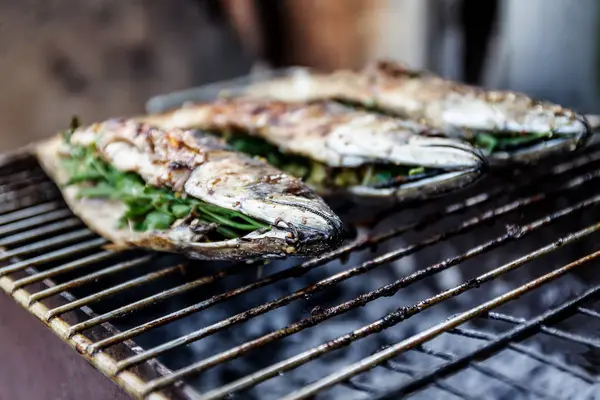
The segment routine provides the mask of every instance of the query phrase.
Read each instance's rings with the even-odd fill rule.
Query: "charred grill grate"
[[[135,251],[116,253],[102,247],[108,243],[88,230],[63,204],[59,193],[32,158],[26,155],[7,156],[0,160],[0,287],[98,368],[134,396],[154,398],[350,398],[516,398],[573,398],[563,387],[573,387],[578,398],[593,398],[600,374],[600,274],[595,272],[600,256],[598,206],[600,202],[600,149],[595,147],[562,160],[554,160],[540,166],[489,177],[468,192],[438,200],[383,210],[374,216],[372,209],[347,211],[347,220],[363,219],[356,238],[330,254],[302,262],[284,261],[261,265],[192,262],[176,256]],[[233,93],[250,81],[246,78],[152,99],[149,111],[161,111],[193,98],[214,98],[225,88]],[[287,74],[294,69],[274,73]]]
[[[563,398],[545,387],[532,385],[524,377],[512,376],[485,363],[506,352],[552,369],[586,387],[593,388],[598,379],[592,367],[559,358],[525,342],[534,337],[549,337],[564,346],[577,345],[589,351],[600,350],[600,339],[593,334],[600,325],[577,334],[557,326],[573,317],[583,318],[580,324],[600,323],[600,314],[594,302],[600,299],[600,279],[580,279],[586,284],[552,307],[527,317],[497,310],[531,293],[540,297],[544,287],[580,270],[592,270],[600,255],[600,246],[579,248],[582,255],[570,256],[570,262],[558,263],[553,255],[590,237],[597,241],[600,225],[598,218],[600,162],[600,150],[591,149],[575,158],[506,177],[492,177],[451,205],[434,203],[425,205],[434,211],[413,218],[416,209],[398,210],[398,214],[409,214],[409,221],[378,229],[385,221],[396,221],[390,215],[348,244],[330,254],[292,266],[218,265],[211,274],[210,266],[168,255],[139,252],[116,253],[102,248],[107,242],[90,232],[65,207],[56,188],[45,177],[33,159],[26,156],[6,160],[1,170],[0,261],[0,287],[104,372],[134,396],[214,399],[260,392],[260,383],[276,380],[304,366],[327,364],[321,360],[343,348],[360,349],[365,340],[402,327],[406,322],[469,293],[479,292],[539,259],[546,268],[532,279],[522,279],[499,294],[492,293],[486,300],[447,315],[448,319],[425,319],[429,328],[409,333],[401,332],[397,341],[380,344],[372,354],[328,369],[317,379],[291,384],[285,399],[311,398],[315,395],[331,396],[331,390],[361,398],[395,398],[425,390],[437,390],[437,396],[476,398],[481,394],[456,384],[451,377],[466,371],[476,371],[482,379],[495,381],[528,398]],[[227,377],[217,384],[203,381],[201,395],[193,378],[264,348],[282,343],[306,331],[327,330],[329,321],[346,316],[354,322],[342,333],[314,346],[301,346],[292,354],[275,352],[252,371]],[[342,288],[374,271],[394,267],[394,263],[464,235],[476,238],[476,245],[445,258],[436,253],[438,261],[399,273],[369,290],[365,278],[365,292],[346,300],[339,293],[313,308],[310,298]],[[263,316],[268,321],[272,312],[296,303],[306,303],[298,318],[270,325],[237,341],[230,335],[226,347],[201,358],[193,350],[170,367],[170,354],[212,337],[245,325]],[[454,285],[443,279],[441,289],[415,303],[403,301],[403,293],[412,287],[474,260],[468,279]],[[548,231],[552,238],[531,251],[515,250],[508,262],[494,263],[492,255],[514,244],[524,243],[538,231]],[[375,308],[374,320],[357,319],[352,313],[385,298],[400,306]],[[442,335],[448,343],[459,339],[477,343],[462,352],[433,345]],[[565,231],[558,223],[584,213],[584,224]],[[256,305],[241,300],[261,290],[272,294]],[[493,232],[499,224],[502,229],[499,235],[479,240],[478,229]],[[345,265],[338,260],[360,253],[364,259]],[[186,320],[186,331],[169,329],[173,324]],[[399,238],[420,233],[422,237],[399,242]],[[142,348],[132,341],[139,338],[150,344]],[[382,385],[375,377],[386,375],[387,385]],[[303,287],[285,286],[284,282],[300,282]],[[499,223],[513,216],[507,229]],[[171,336],[151,336],[162,329]],[[209,315],[207,320],[189,319],[198,315]],[[448,227],[442,221],[455,218]],[[374,249],[387,244],[389,249]]]

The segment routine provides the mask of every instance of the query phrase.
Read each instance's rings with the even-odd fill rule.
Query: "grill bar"
[[[123,283],[71,302],[67,304],[52,309],[47,313],[46,318],[48,320],[66,312],[70,311],[115,294],[153,281],[181,270],[183,265],[176,265],[156,272],[153,272],[125,282]]]
[[[495,278],[532,260],[600,230],[600,223],[560,239],[536,251],[484,274],[463,284],[443,292],[431,298],[424,300],[409,309],[405,307],[387,315],[383,318],[339,338],[278,363],[206,394],[203,398],[208,399],[219,398],[227,394],[249,387],[276,375],[283,371],[289,370],[330,351],[349,345],[353,341],[394,325],[438,303]],[[145,393],[165,387],[184,377],[200,372],[215,365],[226,361],[252,349],[311,326],[317,323],[385,295],[390,296],[406,284],[407,279],[418,279],[423,276],[422,270],[392,284],[367,293],[357,299],[326,310],[322,313],[289,326],[283,329],[246,343],[219,354],[176,371],[170,376],[157,379],[149,383]],[[129,359],[136,359],[144,358],[156,350],[150,350]],[[530,290],[546,282],[541,278],[533,283],[539,282],[526,290]],[[555,275],[549,274],[547,279],[554,279],[567,272],[563,269],[558,270],[566,272]],[[452,263],[452,259],[442,262],[443,268]],[[479,254],[481,247],[474,249],[471,253]],[[563,215],[568,212],[568,208],[563,210]],[[124,362],[119,362],[119,368]],[[570,265],[568,270],[575,267]],[[506,298],[504,302],[510,300]]]
[[[28,207],[40,204],[49,201],[55,200],[58,196],[55,191],[49,191],[43,192],[25,193],[17,199],[0,200],[0,214],[4,215],[4,214],[17,211],[25,207]]]
[[[390,232],[373,237],[359,240],[352,244],[343,247],[326,255],[281,272],[273,274],[263,279],[246,286],[188,307],[151,321],[147,323],[106,339],[93,345],[89,351],[93,352],[138,335],[153,327],[157,327],[199,311],[203,310],[214,304],[268,285],[283,279],[302,276],[311,270],[332,260],[344,256],[350,252],[364,249],[412,230],[420,229],[451,215],[484,203],[497,195],[516,190],[519,185],[513,185],[508,188],[501,188],[485,195],[480,195],[470,198],[465,201],[448,206],[443,212],[432,214],[418,221],[390,231]],[[600,160],[600,151],[554,167],[554,173],[562,173],[577,168],[592,162]],[[568,182],[563,189],[568,189],[579,185],[598,176],[597,174],[584,175]]]
[[[415,222],[376,237],[360,240],[348,246],[343,247],[327,255],[273,275],[254,283],[227,293],[188,307],[151,321],[147,323],[106,339],[93,345],[89,351],[93,352],[138,335],[154,327],[160,326],[193,313],[197,312],[217,303],[238,295],[263,287],[283,279],[301,276],[314,268],[322,265],[329,261],[340,257],[352,251],[363,249],[411,230],[422,228],[438,220],[485,202],[494,197],[495,193],[473,197],[463,202],[454,204],[446,208],[444,212],[434,214]],[[587,164],[594,161],[600,160],[600,152],[596,152],[571,162],[562,164],[554,169],[561,173]],[[565,187],[577,186],[597,176],[583,176],[569,182]],[[497,194],[505,193],[507,188],[497,190]],[[507,190],[515,190],[518,186],[513,184],[514,188]]]
[[[16,234],[0,239],[0,247],[11,246],[37,238],[46,235],[62,231],[66,229],[76,227],[81,225],[81,221],[76,218],[70,218],[49,225],[28,231]]]
[[[436,381],[432,383],[432,384],[442,390],[452,394],[457,397],[463,399],[474,400],[478,400],[481,398],[472,396],[469,394],[460,391],[445,382]],[[418,373],[414,370],[406,366],[392,360],[385,361],[381,366],[389,370],[408,375],[412,378]]]
[[[600,349],[600,340],[595,338],[578,335],[563,331],[559,329],[545,326],[541,326],[540,330],[545,333],[550,335],[556,337],[580,344],[598,349]],[[511,323],[512,325],[525,324],[527,320],[499,313],[489,313],[487,317],[494,320]]]
[[[76,333],[112,319],[124,316],[132,312],[165,300],[170,297],[183,293],[209,283],[213,281],[212,277],[204,277],[164,291],[152,296],[143,299],[99,316],[75,325],[70,330],[71,334]]]
[[[589,316],[593,318],[598,319],[600,320],[600,313],[597,312],[588,308],[580,307],[579,309],[578,307],[578,312],[587,316]]]
[[[560,363],[553,359],[525,346],[517,343],[511,343],[506,346],[512,350],[536,360],[547,365],[550,365],[559,370],[589,383],[594,383],[596,379],[580,371],[565,364]],[[497,340],[498,336],[493,334],[464,328],[456,328],[447,333],[455,334],[479,340],[490,341]]]
[[[61,207],[61,203],[54,201],[50,202],[44,203],[41,204],[25,208],[19,210],[5,215],[0,215],[0,225],[3,225],[20,220],[30,217],[56,210]]]
[[[80,258],[76,260],[46,271],[34,274],[27,277],[14,281],[13,290],[20,288],[42,280],[84,267],[92,265],[97,262],[102,261],[114,256],[116,253],[109,251],[101,251],[103,252],[96,253],[86,257]]]
[[[530,396],[533,395],[540,398],[561,400],[549,394],[525,384],[524,384],[494,370],[473,361],[468,364],[473,369],[491,378],[501,382],[521,392]],[[415,349],[416,351],[447,361],[452,362],[459,358],[458,356],[452,353],[432,349],[421,346]]]
[[[39,215],[19,221],[0,227],[0,235],[5,235],[13,233],[44,224],[57,220],[69,217],[73,214],[67,209],[60,209],[45,214]]]
[[[382,297],[394,295],[398,290],[506,244],[519,240],[559,219],[600,204],[600,195],[585,194],[586,184],[600,178],[600,151],[592,151],[570,161],[529,171],[514,171],[508,184],[492,184],[491,189],[380,234],[362,237],[335,251],[214,296],[180,310],[163,315],[161,308],[148,310],[150,322],[138,323],[121,333],[111,325],[112,320],[128,315],[192,289],[229,277],[247,268],[241,263],[225,270],[167,290],[163,284],[157,293],[99,315],[89,307],[100,300],[118,296],[150,282],[156,282],[187,267],[173,262],[155,272],[143,271],[133,276],[116,273],[153,260],[134,257],[133,253],[110,252],[101,238],[93,244],[92,233],[56,199],[59,193],[50,182],[42,181],[43,171],[25,164],[0,177],[0,231],[0,246],[10,248],[0,253],[0,261],[10,260],[11,264],[0,269],[0,286],[79,351],[103,372],[136,396],[161,397],[163,389],[176,390],[182,380],[224,363],[256,349],[339,316]],[[515,342],[539,332],[600,349],[600,341],[548,327],[558,316],[544,320],[545,325],[528,328],[507,341],[506,336],[457,327],[472,318],[485,317],[510,324],[509,333],[529,325],[531,321],[488,311],[515,298],[506,296],[527,293],[590,260],[600,258],[598,252],[578,260],[451,319],[456,325],[446,326],[447,321],[393,345],[399,353],[412,349],[446,361],[438,371],[413,369],[388,359],[379,359],[387,350],[379,352],[313,383],[306,390],[314,390],[311,396],[330,386],[329,381],[341,374],[350,374],[336,382],[374,396],[394,397],[395,393],[381,393],[381,388],[360,379],[361,370],[352,369],[376,357],[369,369],[377,365],[395,372],[409,375],[413,381],[395,387],[396,392],[409,392],[431,385],[460,398],[477,398],[443,381],[447,375],[465,368],[474,369],[527,395],[552,399],[555,394],[544,386],[531,387],[505,374],[501,374],[478,362],[500,350],[508,349],[558,369],[589,384],[598,383],[594,377]],[[227,349],[197,360],[172,373],[153,358],[167,352],[249,320],[416,252],[486,225],[510,214],[526,215],[529,208],[551,202],[557,195],[576,203],[525,225],[520,223],[498,237],[348,301],[295,318],[291,324],[241,344],[234,343]],[[143,350],[128,339],[191,314],[219,305],[225,301],[283,281],[301,276],[318,267],[357,251],[364,250],[406,233],[434,225],[447,216],[477,210],[483,205],[500,201],[476,217],[465,217],[447,230],[440,228],[428,237],[351,267],[290,294],[277,295],[274,300],[164,343]],[[526,264],[530,261],[599,231],[600,223],[567,235],[529,254],[445,291],[385,315],[382,311],[362,323],[360,328],[315,347],[295,351],[295,355],[206,393],[202,399],[220,398],[253,386],[390,327],[419,313]],[[421,344],[442,333],[462,336],[480,340],[478,349],[463,356],[423,347],[406,345],[422,339]],[[141,381],[135,376],[142,370],[126,370],[142,363],[159,366],[159,376]],[[78,309],[91,318],[72,326],[61,319],[61,314]],[[50,309],[38,300],[60,293],[69,303]],[[600,320],[600,313],[581,305],[567,311]],[[90,283],[109,275],[118,281],[102,291]],[[139,354],[113,359],[108,355],[124,346]],[[76,298],[66,291],[86,284],[84,297]],[[41,282],[48,288],[28,294],[26,286]],[[51,278],[64,274],[69,277],[67,282],[56,284]],[[94,343],[86,337],[95,337],[99,329],[107,331]],[[29,275],[20,279],[8,277],[13,271]],[[119,261],[103,263],[114,254],[119,254]],[[99,351],[118,343],[118,348],[103,352]],[[288,396],[304,396],[303,389]],[[494,179],[506,180],[508,175],[497,175]],[[31,179],[40,183],[32,190]],[[25,255],[33,258],[26,260],[15,259]],[[35,253],[49,252],[41,257]],[[95,332],[82,333],[89,328]]]
[[[0,262],[15,257],[24,255],[29,253],[54,247],[59,245],[63,245],[74,241],[78,241],[94,235],[93,233],[87,229],[83,229],[68,233],[45,240],[21,247],[6,251],[0,254]]]
[[[43,201],[49,199],[44,199],[44,196],[51,195],[53,199],[59,196],[54,185],[50,182],[46,182],[35,186],[28,186],[24,188],[9,192],[4,193],[0,193],[0,203],[12,201],[12,202],[19,201],[13,204],[14,205],[8,204],[4,206],[6,208],[0,208],[0,212],[16,211],[24,206],[23,200],[28,198],[35,199],[34,201]]]
[[[307,398],[322,390],[372,368],[384,361],[421,344],[459,325],[502,305],[570,272],[590,261],[600,258],[600,250],[590,254],[542,276],[505,294],[452,318],[429,329],[400,342],[374,355],[364,359],[324,378],[284,398],[286,400],[294,400]],[[398,393],[409,392],[434,378],[447,374],[455,370],[460,365],[464,365],[495,350],[501,350],[503,346],[518,337],[533,333],[538,330],[545,321],[553,319],[600,295],[600,286],[588,291],[580,297],[544,314],[501,335],[498,340],[483,346],[473,353],[437,368],[435,372],[423,376],[390,392],[381,398],[398,398]],[[596,230],[600,228],[599,224],[578,232],[574,236],[578,236],[591,229]]]
[[[339,273],[289,295],[267,303],[177,339],[171,341],[130,358],[119,362],[119,370],[126,368],[180,346],[202,338],[233,324],[242,322],[253,317],[282,306],[309,293],[313,293],[330,287],[337,283],[368,271],[388,262],[410,254],[427,246],[438,242],[444,238],[461,233],[475,226],[505,213],[512,211],[522,203],[518,200],[510,205],[486,212],[480,217],[476,217],[465,222],[457,228],[437,235],[420,243],[381,256],[359,266]],[[457,264],[467,259],[496,247],[509,240],[515,240],[532,231],[550,223],[556,219],[570,214],[575,211],[600,202],[600,195],[567,208],[524,227],[516,234],[510,232],[505,235],[476,248],[471,251],[420,271],[392,284],[379,289],[376,297],[372,298],[366,296],[347,303],[336,311],[330,310],[300,323],[283,336],[288,335],[341,313],[357,307],[384,295],[391,295],[401,288],[421,279]]]
[[[31,295],[30,298],[30,302],[34,303],[48,297],[84,284],[96,281],[101,278],[141,265],[151,260],[153,256],[145,256],[122,262],[95,272],[88,274],[76,279],[60,284],[48,288]],[[104,256],[108,257],[108,253]]]
[[[281,272],[274,274],[254,283],[227,293],[212,298],[197,304],[156,319],[138,327],[134,328],[95,344],[90,350],[95,351],[143,333],[150,328],[159,326],[190,314],[207,308],[212,305],[238,295],[242,294],[287,278],[300,276],[332,259],[338,258],[350,252],[369,247],[376,243],[389,239],[408,231],[424,227],[431,223],[447,216],[484,202],[494,196],[476,196],[464,202],[454,204],[446,208],[445,212],[424,218],[416,222],[373,238],[360,240],[348,246],[342,248],[316,260],[308,262]],[[574,162],[562,164],[555,169],[565,171],[583,165],[588,162],[600,159],[600,151],[585,158],[578,159]],[[597,176],[597,174],[584,175],[566,183],[565,188],[575,187]]]
[[[24,261],[18,262],[2,268],[0,268],[0,277],[4,276],[11,273],[22,270],[28,267],[39,265],[43,263],[52,261],[81,252],[95,249],[106,243],[106,240],[102,238],[98,238],[67,247],[36,257]]]

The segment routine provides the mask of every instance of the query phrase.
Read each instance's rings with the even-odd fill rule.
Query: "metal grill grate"
[[[600,255],[600,246],[581,245],[588,237],[598,242],[600,193],[600,149],[591,149],[573,159],[484,180],[471,192],[413,207],[404,207],[370,218],[370,229],[360,228],[357,238],[330,254],[290,266],[288,261],[267,265],[200,263],[173,256],[136,251],[118,253],[102,248],[107,242],[86,229],[61,202],[59,194],[30,156],[7,157],[0,171],[0,262],[0,287],[101,370],[135,397],[211,399],[266,395],[278,385],[287,399],[320,397],[395,398],[436,390],[435,398],[478,398],[482,394],[456,382],[461,373],[478,373],[481,380],[494,381],[524,397],[563,398],[560,394],[499,369],[492,361],[505,352],[549,368],[591,390],[598,381],[594,367],[555,354],[530,339],[543,337],[568,354],[572,346],[580,346],[584,355],[600,349],[594,329],[600,329],[600,313],[593,303],[600,299],[600,279],[597,274],[579,275],[580,287],[571,288],[551,306],[540,307],[530,296],[543,297],[544,288],[580,271],[592,271]],[[204,379],[210,372],[249,356],[261,361],[236,367],[237,374]],[[581,318],[576,326],[590,325],[578,333],[559,325],[573,318]],[[405,323],[420,318],[426,328],[413,331],[403,330]],[[330,358],[345,348],[357,353],[359,357]],[[447,348],[435,344],[442,337],[446,343],[476,343]],[[442,246],[452,241],[458,243],[447,258]],[[369,340],[374,340],[370,355],[361,355]],[[318,377],[307,378],[307,368],[318,368]],[[427,312],[442,308],[448,314],[443,318]],[[463,274],[459,283],[447,273],[457,270]],[[412,301],[424,286],[431,294]],[[347,323],[342,330],[330,328],[337,320]],[[538,239],[533,249],[524,251],[533,236]],[[411,268],[397,261],[412,260],[418,266]],[[509,259],[500,263],[502,251]],[[564,264],[558,254],[568,258]]]

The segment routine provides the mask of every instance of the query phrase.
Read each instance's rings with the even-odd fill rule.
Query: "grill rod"
[[[540,329],[543,333],[583,345],[591,347],[596,349],[600,349],[600,340],[593,337],[587,337],[566,332],[552,327],[542,326]],[[498,313],[489,313],[486,317],[493,320],[505,322],[515,325],[522,324],[528,322],[524,319]]]
[[[509,343],[506,347],[522,355],[529,357],[542,363],[553,367],[559,370],[584,381],[591,384],[596,383],[597,379],[585,373],[567,365],[559,362],[552,358],[518,343]],[[481,340],[488,342],[498,340],[498,335],[464,328],[456,328],[448,332],[448,333],[470,338]]]
[[[396,344],[372,356],[366,358],[284,397],[282,400],[297,400],[309,398],[326,388],[373,368],[382,362],[396,356],[409,349],[414,348],[431,339],[474,318],[502,305],[564,275],[572,270],[600,257],[600,250],[581,258],[491,300],[479,306],[460,314]],[[532,334],[546,321],[554,318],[586,302],[600,294],[600,285],[588,291],[581,297],[575,301],[568,302],[558,309],[543,314],[527,323],[501,335],[498,341],[483,346],[475,352],[481,356],[495,350],[501,350],[503,346],[513,340],[514,336],[521,335],[525,332]],[[384,395],[379,399],[397,399],[399,394],[411,391],[424,381],[431,380],[431,375],[423,376]],[[600,229],[600,223],[568,236],[565,240],[572,240]],[[452,363],[452,371],[456,364],[467,364],[477,356],[471,354]],[[435,375],[439,376],[445,372],[451,372],[449,363],[437,368]],[[529,257],[535,253],[530,253]],[[203,397],[207,399],[212,397]]]
[[[11,246],[42,236],[59,232],[71,228],[81,226],[81,221],[77,218],[73,217],[58,222],[35,229],[8,236],[4,238],[0,239],[0,247]]]
[[[476,362],[470,361],[469,366],[475,370],[485,375],[503,383],[530,397],[534,396],[538,398],[557,400],[564,400],[559,398],[531,386],[529,384],[520,382],[496,371],[491,368]],[[428,355],[447,362],[451,362],[458,358],[456,354],[449,352],[431,349],[421,346],[414,350],[420,353]],[[420,376],[415,378],[420,380]],[[427,373],[425,371],[421,376]]]
[[[442,390],[450,393],[459,398],[469,400],[480,400],[480,398],[460,391],[455,388],[447,383],[438,381],[433,381],[432,385],[437,387]],[[394,361],[389,360],[384,363],[381,366],[389,370],[403,374],[405,374],[412,378],[418,373],[404,365]]]
[[[600,229],[600,223],[563,238],[530,254],[471,280],[457,287],[450,289],[409,308],[402,308],[371,324],[349,334],[264,369],[206,394],[204,399],[219,398],[233,392],[256,384],[276,375],[280,372],[294,368],[323,354],[348,345],[353,341],[394,325],[438,303],[495,278],[530,261],[535,258],[553,251],[592,233]],[[365,294],[356,299],[328,309],[317,315],[298,322],[283,329],[264,336],[174,372],[171,376],[156,379],[148,383],[147,393],[167,386],[182,378],[202,371],[213,366],[236,357],[256,347],[304,329],[317,323],[386,295],[390,296],[402,287],[427,275],[419,271],[391,284]],[[434,268],[438,271],[447,268],[465,255],[441,262],[427,269]],[[548,223],[553,218],[549,216],[523,228],[522,232]],[[482,253],[487,245],[483,245],[473,249],[467,253],[471,256]],[[563,217],[573,211],[570,207],[559,212]],[[588,201],[589,205],[600,202],[600,195],[594,197],[594,201]],[[493,246],[497,241],[492,240],[487,247]]]
[[[119,362],[118,367],[119,371],[139,363],[182,345],[198,340],[234,324],[240,323],[253,317],[283,306],[307,294],[323,290],[352,277],[365,273],[386,263],[413,253],[442,240],[468,231],[479,225],[526,205],[542,200],[546,195],[535,195],[530,197],[517,200],[509,204],[496,209],[488,210],[479,217],[475,217],[466,221],[458,227],[436,235],[421,242],[383,255],[356,267],[331,276],[312,285],[288,295],[236,315],[192,333],[161,345]],[[481,252],[494,248],[507,241],[517,239],[522,236],[509,234],[491,242],[484,248],[473,254],[468,253],[463,256],[448,260],[432,269],[423,270],[411,275],[411,280],[403,282],[403,286],[452,266]],[[600,202],[600,195],[594,197],[539,221],[542,226],[554,220],[581,208],[585,208]],[[600,169],[594,174],[570,180],[565,186],[569,190],[574,183],[578,185],[600,174]],[[381,289],[382,295],[393,293],[389,287],[385,287]],[[535,224],[532,229],[540,228]],[[558,192],[566,189],[561,187]],[[361,300],[360,304],[367,304]],[[328,318],[332,317],[327,314]]]
[[[79,329],[84,329],[89,326],[103,322],[109,319],[124,315],[136,308],[140,308],[158,300],[156,295],[154,299],[150,298],[145,301],[128,306],[127,309],[118,310],[100,317],[105,319],[103,321],[99,319],[92,321],[86,321],[87,325],[76,328]],[[349,252],[357,249],[361,247],[365,247],[379,240],[385,240],[399,234],[403,231],[414,229],[418,226],[425,225],[428,221],[423,220],[406,227],[401,230],[397,230],[389,234],[370,239],[364,242],[349,246],[340,250]],[[559,165],[553,168],[553,171],[563,172],[586,164],[595,160],[600,159],[600,152],[596,152],[570,162]],[[469,199],[465,202],[456,204],[448,208],[447,212],[458,212],[468,207],[472,207],[477,203],[485,202],[493,196],[489,193],[485,196],[479,196]],[[341,256],[338,251],[331,254],[308,263],[312,267],[323,264],[328,260]],[[178,311],[176,318],[163,318],[161,322],[164,321],[175,319],[189,313],[189,309]],[[214,276],[215,280],[227,277],[229,270]],[[95,351],[102,345],[107,344],[107,342],[92,346],[91,352]],[[283,272],[290,274],[285,277],[297,276],[292,269]],[[157,326],[157,321],[148,323],[148,325]],[[133,330],[131,330],[126,333],[132,336]],[[107,338],[116,342],[118,338]],[[257,281],[257,285],[263,283]],[[303,267],[309,266],[304,263]],[[160,297],[161,300],[167,297]],[[133,329],[142,329],[140,327]],[[179,292],[173,292],[172,294]]]
[[[360,240],[337,250],[316,260],[312,260],[303,264],[269,276],[251,284],[214,297],[186,308],[156,319],[98,342],[94,344],[88,349],[91,353],[136,336],[151,328],[157,327],[195,312],[205,309],[214,304],[273,283],[282,279],[300,276],[332,259],[340,257],[350,252],[369,247],[376,243],[386,240],[410,230],[422,228],[441,219],[487,201],[495,195],[489,193],[484,196],[475,196],[463,202],[454,204],[446,208],[445,212],[438,215],[428,216],[418,221],[378,236]],[[585,158],[585,160],[578,159],[573,162],[561,164],[554,169],[561,172],[583,165],[587,162],[600,159],[600,151]],[[574,187],[595,177],[586,175],[571,181]]]
[[[506,188],[499,188],[484,195],[475,196],[459,203],[446,207],[445,212],[435,213],[415,222],[381,235],[360,240],[330,253],[300,265],[272,275],[245,287],[214,297],[209,300],[190,306],[154,320],[96,343],[88,349],[91,354],[101,349],[145,332],[149,328],[159,326],[206,308],[209,306],[233,297],[267,285],[282,279],[301,276],[316,267],[323,265],[327,262],[345,255],[353,251],[357,251],[394,237],[411,230],[422,228],[452,214],[461,212],[478,204],[482,204],[497,196],[517,189],[519,185],[513,184]],[[600,159],[600,152],[595,152],[565,163],[555,166],[551,173],[537,174],[542,176],[554,173],[562,173],[585,165]],[[90,327],[92,323],[97,324],[123,315],[133,310],[132,306],[106,314],[100,319],[89,322],[85,327]],[[228,275],[227,271],[214,275],[215,279],[221,279]],[[148,303],[140,303],[141,306]]]
[[[139,266],[150,261],[153,257],[153,255],[147,255],[118,263],[104,269],[80,277],[67,282],[56,285],[32,294],[29,299],[29,305],[53,295],[78,286],[95,281],[102,277],[110,275],[114,273],[123,271],[127,269]],[[37,274],[32,276],[37,278],[40,274]],[[17,284],[19,280],[14,283]]]

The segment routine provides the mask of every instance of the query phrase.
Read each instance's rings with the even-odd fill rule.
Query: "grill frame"
[[[56,188],[37,175],[33,175],[36,188],[32,191],[26,173],[13,182],[5,182],[12,168],[30,157],[28,149],[0,156],[0,198],[14,203],[0,205],[0,262],[9,262],[17,273],[26,273],[16,280],[8,276],[11,270],[0,266],[0,287],[103,373],[133,396],[156,399],[179,398],[223,398],[243,387],[254,386],[261,380],[295,366],[299,356],[277,363],[229,384],[199,395],[194,389],[179,380],[178,371],[172,371],[155,358],[166,346],[146,350],[135,344],[135,337],[144,332],[197,312],[234,297],[283,280],[300,276],[331,261],[415,230],[430,226],[449,215],[462,215],[464,211],[488,209],[484,214],[466,220],[454,229],[436,233],[421,241],[390,252],[357,266],[352,266],[309,288],[258,306],[170,343],[178,347],[290,303],[313,291],[319,291],[413,253],[528,206],[544,202],[554,194],[569,193],[600,177],[600,147],[593,146],[584,152],[564,158],[559,165],[547,165],[517,176],[517,181],[484,192],[485,183],[481,183],[469,194],[431,214],[375,236],[363,236],[333,252],[259,279],[249,284],[170,313],[122,332],[112,324],[112,320],[173,296],[231,276],[248,267],[242,263],[184,284],[104,314],[96,314],[90,305],[95,301],[161,278],[185,267],[171,264],[158,271],[147,273],[83,298],[77,298],[69,292],[71,288],[137,265],[124,262],[66,283],[58,283],[51,278],[65,272],[76,271],[95,261],[110,257],[113,253],[104,251],[44,272],[35,268],[36,261],[19,261],[19,257],[33,250],[53,249],[39,256],[38,263],[67,254],[64,247],[57,250],[53,247],[64,242],[69,250],[100,246],[106,242],[93,236],[77,219],[63,212]],[[427,336],[423,332],[374,354],[361,364],[349,366],[289,395],[288,399],[308,398],[335,383],[343,384],[377,398],[390,398],[431,384],[462,398],[474,398],[438,379],[468,366],[531,395],[552,397],[475,363],[484,353],[491,357],[496,349],[510,349],[552,366],[587,382],[596,383],[597,379],[568,365],[560,363],[518,342],[539,332],[600,349],[600,341],[571,334],[551,327],[549,323],[576,312],[600,320],[600,313],[584,306],[588,301],[600,299],[600,285],[532,320],[520,320],[481,307],[469,310],[431,328],[431,332],[443,332],[481,338],[486,341],[485,349],[472,352],[468,357],[439,352],[423,347],[414,350],[445,360],[447,364],[435,371],[421,372],[386,358],[383,367],[415,377],[411,382],[386,393],[354,380],[353,367],[373,366],[387,355],[408,349],[410,344]],[[579,210],[597,206],[600,202],[600,194],[570,205],[493,240],[488,241],[466,252],[419,270],[393,283],[304,319],[276,332],[272,338],[276,340],[325,321],[383,296],[387,296],[422,279],[457,265],[465,260],[527,236],[529,232],[546,226]],[[341,346],[355,343],[360,337],[386,329],[427,308],[526,264],[527,256],[513,265],[503,265],[494,273],[484,273],[484,279],[473,279],[410,308],[404,307],[349,335],[347,339],[325,343],[322,348],[327,353]],[[516,326],[506,334],[496,335],[453,326],[450,322],[471,320],[478,315]],[[533,191],[531,195],[518,195],[530,182],[545,176],[564,176],[580,169],[585,170],[552,189]],[[156,98],[148,104],[156,111],[167,103],[174,107],[182,99],[213,97],[220,84],[215,84],[211,90],[197,89],[176,96],[166,102]],[[194,363],[194,374],[199,367],[206,368],[254,347],[247,342],[225,353]],[[512,299],[524,290],[530,291],[543,280],[536,280],[488,304],[496,306]],[[14,251],[29,231],[29,241],[36,235],[58,232],[59,236],[41,240],[32,246]],[[544,275],[546,280],[554,279],[590,260],[583,258]],[[539,255],[562,247],[577,239],[577,233],[551,243]],[[515,194],[499,206],[487,206],[493,198],[507,192]],[[600,222],[579,231],[579,236],[600,230]],[[60,294],[60,304],[50,306],[44,303]],[[312,360],[314,348],[302,353],[306,362]],[[265,338],[254,341],[257,348],[267,343]],[[74,321],[65,317],[73,313],[82,316]],[[151,261],[153,255],[147,255],[139,263]],[[62,228],[76,229],[68,233],[60,233]],[[39,200],[38,204],[28,203],[30,197]],[[600,251],[586,257],[600,258]],[[586,166],[598,164],[592,171]],[[22,230],[27,225],[34,230]]]

